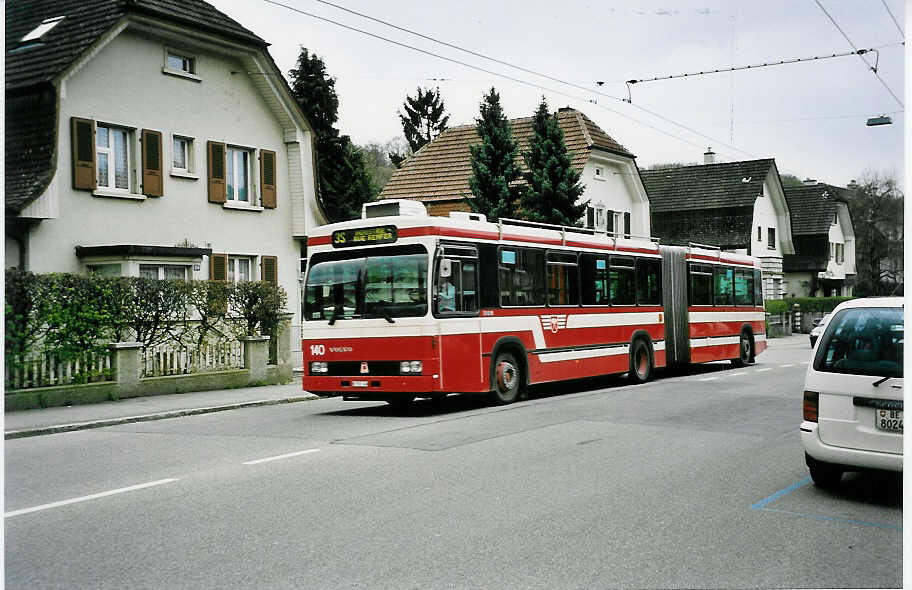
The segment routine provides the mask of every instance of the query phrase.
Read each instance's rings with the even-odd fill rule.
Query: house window
[[[757,228],[757,240],[758,242],[762,242],[762,228],[763,227],[759,226]]]
[[[835,253],[836,247],[835,249],[836,244],[831,242],[829,244],[829,259],[834,261],[835,257]]]
[[[139,276],[145,278],[163,280],[187,280],[189,267],[185,265],[169,265],[147,264],[140,264],[139,271]]]
[[[844,261],[844,244],[840,243],[835,243],[835,262],[838,264],[842,264]]]
[[[768,228],[768,249],[772,250],[776,250],[775,228]]]
[[[594,169],[594,177],[599,180],[603,180],[605,179],[604,174],[604,169],[600,166],[595,166]]]
[[[832,223],[833,225],[837,225],[838,223],[838,213],[836,212],[834,212]]]
[[[86,267],[89,273],[95,275],[103,277],[117,277],[121,276],[121,264],[117,263],[111,264],[91,264]]]
[[[234,282],[251,281],[251,261],[249,257],[229,257],[227,266],[228,274],[228,282]]]
[[[168,51],[166,58],[166,69],[178,72],[183,72],[189,74],[196,74],[196,60],[194,57],[174,52]]]
[[[174,135],[172,143],[172,172],[188,174],[193,172],[194,168],[193,161],[193,139],[189,137]]]
[[[246,149],[231,147],[227,147],[227,165],[226,188],[226,197],[228,201],[233,201],[243,203],[252,204],[250,185],[250,173],[251,151]]]
[[[131,184],[132,157],[131,153],[132,131],[128,129],[98,124],[96,133],[97,151],[97,183],[99,188],[106,188],[125,192],[129,192]]]

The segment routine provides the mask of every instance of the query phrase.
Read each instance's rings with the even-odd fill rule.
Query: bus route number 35
[[[321,344],[310,345],[310,350],[311,356],[321,356],[325,354],[325,346]]]

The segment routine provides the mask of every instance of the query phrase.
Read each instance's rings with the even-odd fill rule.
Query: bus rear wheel
[[[745,331],[743,331],[740,336],[739,343],[739,357],[732,360],[732,364],[736,367],[743,367],[750,363],[751,359],[751,352],[752,348],[749,334]]]
[[[514,354],[508,350],[497,354],[494,366],[492,389],[490,395],[491,401],[498,405],[511,404],[517,400],[522,386],[522,370]]]
[[[648,346],[643,339],[638,339],[633,342],[630,352],[630,365],[628,373],[628,379],[633,383],[645,383],[651,378],[652,368],[652,357]]]

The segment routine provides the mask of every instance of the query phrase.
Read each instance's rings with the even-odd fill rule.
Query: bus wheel
[[[630,366],[628,374],[629,380],[633,383],[645,383],[651,378],[652,366],[652,361],[649,348],[645,341],[641,339],[636,339],[633,344],[630,353]]]
[[[505,351],[499,353],[496,358],[494,368],[494,381],[490,396],[492,401],[496,404],[503,405],[512,403],[516,401],[520,393],[522,382],[522,371],[515,356],[512,352]]]
[[[732,364],[736,367],[742,367],[750,363],[751,357],[751,344],[749,335],[746,331],[742,331],[739,342],[739,357],[735,359],[732,359]]]

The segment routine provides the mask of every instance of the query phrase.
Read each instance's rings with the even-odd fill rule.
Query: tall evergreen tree
[[[580,182],[580,173],[572,168],[571,159],[567,151],[563,133],[559,126],[557,116],[549,113],[547,104],[544,97],[532,119],[532,127],[534,134],[530,141],[529,150],[523,154],[527,170],[523,175],[527,185],[520,202],[519,215],[526,220],[569,226],[578,224],[584,215],[588,202],[577,203],[585,188]]]
[[[514,217],[523,187],[516,182],[522,177],[517,161],[519,152],[518,143],[513,139],[509,123],[503,112],[498,94],[493,87],[484,97],[480,107],[480,118],[476,119],[476,128],[481,141],[476,145],[470,146],[472,173],[469,183],[471,191],[475,198],[469,202],[475,210],[494,220],[501,217]]]
[[[854,290],[855,296],[895,295],[903,293],[903,242],[904,197],[899,180],[891,173],[883,174],[869,171],[859,184],[852,181],[845,192],[856,239],[856,284]]]
[[[445,106],[440,96],[439,88],[434,90],[424,89],[418,86],[415,98],[407,95],[403,104],[404,112],[398,111],[404,134],[409,147],[408,151],[390,151],[388,155],[392,163],[398,168],[409,155],[416,152],[445,130],[449,119],[449,115],[444,115]]]
[[[379,192],[372,180],[359,149],[353,144],[348,136],[340,135],[335,126],[338,120],[339,101],[335,88],[335,79],[327,74],[323,60],[315,54],[310,54],[306,48],[302,48],[295,68],[289,71],[293,96],[314,128],[320,204],[330,223],[359,217],[362,204],[373,199]]]

